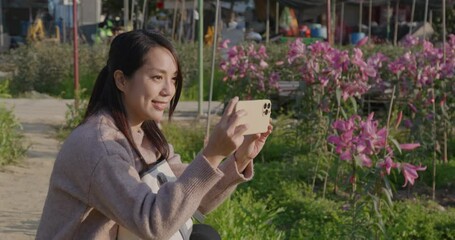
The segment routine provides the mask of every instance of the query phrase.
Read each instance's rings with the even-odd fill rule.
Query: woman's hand
[[[224,158],[230,155],[244,142],[244,138],[243,133],[247,130],[247,126],[245,124],[239,125],[238,124],[240,118],[246,115],[246,111],[244,110],[234,111],[236,105],[239,100],[238,97],[234,97],[229,103],[219,123],[215,127],[207,142],[207,143],[202,152],[206,159],[210,162],[213,167],[218,167],[218,166]]]
[[[268,137],[273,131],[273,125],[269,124],[267,132],[263,133],[245,136],[244,141],[234,154],[236,159],[238,168],[242,173],[251,160],[252,160],[257,156],[262,149]]]

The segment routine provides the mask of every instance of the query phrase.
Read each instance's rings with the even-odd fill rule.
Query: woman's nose
[[[175,91],[175,84],[173,79],[170,79],[166,80],[162,89],[161,93],[166,96],[173,95],[174,95]]]

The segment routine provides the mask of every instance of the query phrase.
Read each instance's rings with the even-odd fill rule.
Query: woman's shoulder
[[[73,130],[63,144],[62,149],[63,150],[68,148],[76,152],[73,154],[88,154],[92,156],[97,156],[101,157],[111,155],[122,155],[126,154],[129,155],[129,145],[127,140],[121,132],[117,128],[112,118],[106,112],[101,112],[89,118],[82,124]]]

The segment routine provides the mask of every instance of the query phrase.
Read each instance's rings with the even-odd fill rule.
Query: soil
[[[63,123],[66,109],[66,104],[70,101],[39,99],[18,99],[10,100],[0,99],[0,103],[4,104],[9,108],[14,107],[14,113],[22,125],[25,138],[24,146],[28,147],[26,158],[16,165],[12,165],[0,168],[0,239],[9,239],[13,240],[28,239],[34,239],[42,211],[48,188],[49,180],[55,158],[59,148],[59,142],[55,139],[56,133],[56,129]]]

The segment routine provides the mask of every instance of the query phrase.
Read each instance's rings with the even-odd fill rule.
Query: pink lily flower
[[[409,151],[413,150],[418,147],[420,147],[420,144],[418,143],[410,143],[406,144],[401,144],[399,145],[401,150]]]
[[[227,39],[223,41],[222,41],[220,45],[220,48],[224,49],[228,49],[229,46],[227,45],[231,42],[229,41],[231,40]]]
[[[378,166],[382,168],[385,168],[387,175],[390,175],[390,172],[392,168],[399,168],[400,166],[400,164],[398,163],[394,163],[391,157],[386,157],[385,161],[381,162],[378,163]]]
[[[362,166],[369,167],[373,166],[372,165],[372,161],[368,156],[364,154],[360,154],[359,157],[360,161],[361,159],[362,165]]]
[[[408,182],[412,185],[414,185],[415,179],[419,178],[418,177],[417,171],[422,171],[426,170],[426,167],[419,166],[415,166],[411,164],[407,163],[403,163],[401,166],[401,168],[404,178],[405,178],[405,182],[403,186],[404,187],[406,186]]]

